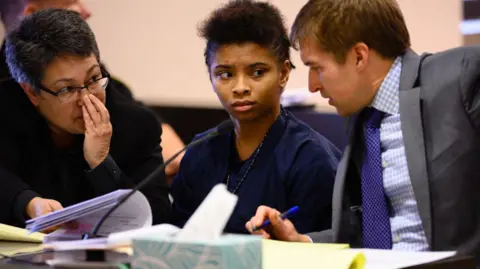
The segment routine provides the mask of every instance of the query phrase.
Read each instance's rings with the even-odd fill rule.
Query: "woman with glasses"
[[[74,11],[51,9],[37,12],[23,20],[18,27],[12,30],[6,39],[6,57],[10,72],[14,80],[0,84],[0,124],[2,128],[0,135],[0,212],[0,222],[23,227],[26,219],[35,217],[120,189],[131,188],[163,163],[159,141],[161,130],[155,115],[146,109],[130,102],[119,102],[118,93],[112,90],[106,91],[110,75],[101,67],[98,48],[94,36],[86,22]],[[163,175],[141,190],[151,205],[154,223],[167,222],[170,211],[167,187]],[[12,86],[18,82],[24,91]]]
[[[244,0],[230,1],[224,6],[214,11],[200,28],[200,35],[206,39],[205,60],[214,92],[236,126],[231,133],[220,135],[188,150],[182,160],[179,172],[172,183],[173,209],[172,224],[183,226],[215,184],[224,183],[229,191],[238,196],[238,203],[225,229],[226,233],[249,233],[244,226],[260,205],[275,205],[283,212],[295,206],[299,207],[298,214],[291,219],[299,231],[309,232],[327,229],[331,224],[331,203],[334,180],[340,152],[325,138],[297,119],[287,111],[281,108],[280,97],[287,84],[292,65],[290,59],[290,45],[280,11],[269,3]],[[200,134],[198,138],[206,134]]]

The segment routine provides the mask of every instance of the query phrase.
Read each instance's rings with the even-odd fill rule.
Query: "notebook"
[[[45,234],[37,232],[29,234],[27,230],[20,228],[11,226],[4,224],[0,224],[0,241],[8,241],[23,242],[38,243],[42,243],[43,240],[45,236]]]

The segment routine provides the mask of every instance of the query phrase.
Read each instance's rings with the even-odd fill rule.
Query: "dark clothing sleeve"
[[[96,197],[119,189],[132,188],[160,166],[163,162],[160,146],[157,145],[148,157],[146,157],[145,161],[137,164],[133,164],[128,170],[131,177],[124,173],[118,166],[110,155],[98,166],[90,171],[86,172],[87,177],[96,192]],[[170,211],[170,203],[168,197],[168,188],[164,179],[163,173],[159,173],[159,175],[150,182],[147,186],[140,190],[147,198],[152,208],[153,220],[153,224],[165,223],[169,221]]]
[[[26,208],[28,204],[32,199],[36,197],[40,197],[40,195],[33,191],[28,189],[27,189],[19,193],[14,201],[14,216],[17,221],[21,223],[24,223],[28,217],[26,214]]]
[[[116,159],[115,154],[111,152],[112,158],[108,158],[96,169],[90,172],[89,179],[99,191],[105,191],[122,188],[130,188],[139,183],[152,173],[156,173],[156,176],[144,187],[140,191],[145,195],[149,202],[152,209],[153,219],[153,224],[165,223],[170,220],[171,212],[171,206],[169,198],[169,188],[167,184],[164,171],[157,173],[157,171],[163,163],[162,150],[160,144],[162,131],[161,127],[153,114],[145,108],[140,108],[145,111],[148,111],[142,119],[141,124],[128,121],[139,121],[134,118],[126,118],[116,119],[121,121],[124,128],[131,129],[131,126],[136,126],[136,134],[135,141],[128,142],[134,145],[131,152],[122,152],[121,159]],[[104,186],[93,182],[99,180],[108,178]],[[116,149],[121,148],[121,144],[128,141],[116,141]],[[128,161],[122,161],[124,155],[128,155]],[[121,171],[118,167],[122,167]]]
[[[106,159],[100,164],[92,170],[86,172],[86,176],[90,183],[93,187],[96,193],[96,194],[100,195],[108,193],[117,189],[122,185],[131,187],[135,185],[133,181],[124,175],[116,163],[109,154]]]
[[[156,145],[150,154],[145,157],[144,161],[130,166],[128,171],[131,176],[129,176],[121,170],[110,155],[99,165],[85,174],[87,178],[94,189],[96,197],[119,189],[125,189],[132,188],[160,166],[163,162],[160,145]],[[168,188],[165,182],[163,173],[159,173],[159,175],[150,182],[147,186],[140,190],[147,198],[152,209],[153,219],[153,224],[165,223],[169,221],[170,213],[170,203],[168,197]]]
[[[333,188],[338,160],[340,156],[340,152],[331,145],[327,145],[314,149],[315,145],[307,145],[308,149],[299,154],[293,166],[291,173],[290,179],[286,184],[288,207],[299,206],[299,213],[294,217],[291,220],[299,233],[303,233],[328,229],[331,227],[332,200]]]
[[[171,224],[183,228],[186,222],[194,212],[197,208],[199,204],[195,201],[193,190],[189,183],[187,179],[191,176],[190,173],[190,155],[188,150],[181,161],[179,172],[176,175],[172,182],[171,189],[171,193],[174,200],[172,207],[172,219]],[[197,178],[198,180],[202,180],[201,178]]]
[[[25,217],[24,219],[26,206],[34,196],[35,194],[31,189],[29,185],[22,181],[22,180],[16,173],[20,168],[20,153],[15,142],[7,136],[2,135],[0,138],[0,201],[1,208],[0,213],[0,223],[5,223],[20,226],[24,226]]]
[[[0,223],[4,223],[15,226],[24,227],[26,207],[30,200],[37,196],[30,188],[27,184],[22,181],[18,176],[9,171],[0,165],[0,185],[2,186],[0,189],[0,203],[1,207],[0,214]]]

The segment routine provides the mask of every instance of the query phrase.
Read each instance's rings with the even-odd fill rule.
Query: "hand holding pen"
[[[256,214],[246,225],[247,230],[254,234],[261,235],[267,239],[274,239],[283,241],[300,242],[311,242],[309,237],[299,234],[292,223],[292,222],[287,219],[294,216],[299,211],[299,207],[293,207],[282,214],[275,209],[264,206],[260,206],[257,210]]]

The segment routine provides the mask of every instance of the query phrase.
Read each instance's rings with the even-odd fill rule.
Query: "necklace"
[[[246,178],[256,160],[257,156],[261,149],[263,145],[265,139],[267,135],[265,135],[262,141],[256,150],[251,161],[250,162],[248,167],[243,175],[241,179],[235,187],[231,192],[234,195]],[[230,179],[231,177],[229,172],[227,175],[226,182],[227,191],[229,189],[229,185]]]

